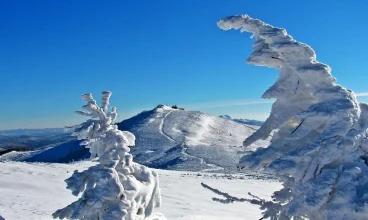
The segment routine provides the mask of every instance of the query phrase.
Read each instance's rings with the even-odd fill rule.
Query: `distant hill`
[[[238,123],[246,125],[250,125],[261,126],[264,122],[262,121],[246,119],[237,119],[230,117],[232,116],[226,115],[221,115],[218,117],[234,121]]]
[[[26,129],[4,130],[0,130],[0,155],[13,151],[28,151],[55,146],[76,139],[72,137],[70,132],[66,132],[61,128],[47,128],[45,129]]]
[[[64,133],[68,133],[62,128],[44,128],[42,129],[16,129],[4,130],[0,130],[0,136],[20,136],[25,135],[27,136],[36,135],[38,136],[43,135],[41,136],[58,134]]]

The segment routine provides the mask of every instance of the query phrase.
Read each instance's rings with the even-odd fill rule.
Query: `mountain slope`
[[[0,156],[0,161],[16,161],[33,162],[56,163],[67,163],[80,160],[86,159],[90,157],[89,149],[88,149],[83,146],[79,145],[82,142],[78,140],[72,140],[72,141],[61,144],[53,147],[43,148],[39,150],[20,152],[13,151],[6,154]]]
[[[174,109],[166,106],[161,106],[150,111],[146,111],[118,124],[120,130],[126,130],[132,132],[136,137],[136,146],[132,150],[135,160],[146,165],[157,168],[181,170],[190,170],[194,171],[203,170],[217,170],[230,167],[234,168],[239,159],[244,153],[245,149],[241,146],[244,139],[253,133],[259,127],[255,126],[246,126],[227,119],[221,118],[196,111],[190,111]],[[257,142],[246,150],[257,148],[263,146],[267,146],[268,140]]]
[[[136,146],[132,147],[131,150],[135,161],[151,167],[165,169],[195,171],[214,171],[234,169],[239,160],[247,151],[262,147],[268,146],[269,142],[268,140],[257,142],[245,149],[242,145],[243,140],[255,132],[259,128],[256,126],[240,124],[230,119],[213,116],[197,111],[190,111],[175,109],[165,106],[161,106],[152,110],[143,112],[118,124],[119,129],[132,132],[136,137]],[[17,161],[40,162],[67,162],[84,159],[88,156],[88,150],[79,145],[79,141],[74,140],[55,147],[26,152],[11,152],[0,156],[0,161],[13,160]]]

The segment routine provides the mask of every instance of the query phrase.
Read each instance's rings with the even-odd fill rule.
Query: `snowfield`
[[[258,206],[246,203],[221,204],[210,200],[215,195],[210,191],[203,188],[200,183],[203,182],[213,187],[230,193],[235,196],[250,198],[246,193],[250,192],[262,198],[269,199],[272,193],[281,188],[281,184],[274,179],[266,176],[248,174],[229,175],[219,174],[176,171],[160,170],[156,170],[159,174],[162,197],[162,207],[156,211],[163,213],[168,220],[223,220],[258,219],[262,216]],[[7,220],[35,220],[52,219],[51,214],[58,209],[64,207],[77,199],[66,188],[65,179],[71,176],[75,169],[84,170],[95,163],[87,161],[70,164],[56,164],[9,162],[0,163],[0,215]]]

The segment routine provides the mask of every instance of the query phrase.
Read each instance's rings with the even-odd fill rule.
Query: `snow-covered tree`
[[[102,102],[100,108],[96,103],[91,94],[82,95],[82,99],[88,103],[82,107],[86,110],[84,111],[77,111],[78,114],[90,117],[86,122],[74,127],[74,135],[83,140],[82,144],[89,148],[92,158],[97,158],[97,164],[81,172],[75,171],[71,177],[66,179],[67,187],[76,196],[82,193],[80,198],[66,207],[56,211],[53,215],[54,218],[68,219],[103,220],[115,220],[119,219],[126,220],[146,219],[152,215],[155,207],[160,206],[161,200],[158,177],[157,173],[142,165],[133,162],[133,157],[129,152],[131,147],[135,145],[135,137],[132,133],[125,131],[120,131],[114,123],[117,116],[116,108],[113,106],[109,112],[108,107],[111,92],[102,92]],[[154,219],[163,219],[163,217]]]
[[[240,167],[258,171],[264,171],[278,175],[283,183],[283,188],[272,196],[274,201],[269,202],[258,200],[246,200],[262,206],[265,216],[274,219],[311,219],[315,220],[324,219],[345,220],[368,219],[368,140],[367,136],[368,120],[368,104],[358,102],[354,93],[335,83],[335,79],[331,74],[331,67],[317,61],[315,51],[307,45],[296,41],[283,29],[277,28],[245,15],[225,17],[217,23],[222,30],[237,29],[251,33],[255,40],[253,47],[254,51],[246,61],[251,64],[280,69],[279,77],[275,83],[263,94],[263,98],[275,98],[270,115],[262,127],[244,141],[244,146],[248,146],[257,140],[267,138],[271,132],[275,132],[270,145],[266,148],[261,148],[250,154],[244,156],[240,161]],[[214,188],[213,191],[231,200],[232,197],[227,194],[217,192]]]

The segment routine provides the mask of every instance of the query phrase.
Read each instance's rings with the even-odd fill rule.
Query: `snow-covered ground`
[[[249,192],[266,199],[270,197],[273,192],[281,187],[280,183],[266,176],[252,175],[230,175],[207,173],[201,173],[177,171],[157,170],[160,176],[160,183],[162,194],[162,206],[158,211],[162,213],[170,220],[223,220],[258,219],[262,216],[258,206],[247,203],[219,204],[210,199],[215,196],[212,192],[201,187],[200,183],[203,182],[213,187],[227,192],[238,197],[250,197],[246,194]],[[72,175],[75,169],[83,170],[92,165],[92,162],[82,162],[70,164],[54,164],[10,162],[0,163],[0,215],[7,220],[35,220],[52,219],[51,214],[55,211],[69,204],[77,199],[66,188],[65,179]]]

